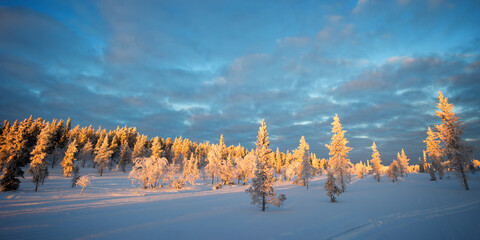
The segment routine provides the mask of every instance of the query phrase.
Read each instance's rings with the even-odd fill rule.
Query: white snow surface
[[[480,235],[480,174],[469,176],[470,192],[463,189],[453,174],[447,179],[431,182],[427,174],[411,174],[407,177],[399,178],[399,183],[393,183],[384,177],[379,184],[369,175],[362,179],[353,179],[346,192],[338,197],[338,203],[331,203],[323,188],[327,176],[313,177],[309,189],[287,182],[274,184],[276,192],[286,194],[287,199],[281,208],[271,207],[265,212],[250,204],[250,196],[244,192],[248,185],[228,186],[213,191],[208,179],[181,190],[162,189],[144,190],[131,183],[126,174],[107,171],[100,177],[91,169],[81,169],[81,174],[90,171],[92,185],[85,188],[84,195],[80,196],[81,187],[71,188],[71,178],[64,178],[57,166],[36,193],[30,176],[23,179],[18,192],[0,192],[0,239],[477,239]]]

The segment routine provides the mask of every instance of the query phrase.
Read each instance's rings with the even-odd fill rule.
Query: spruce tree
[[[46,159],[48,155],[48,148],[49,148],[52,136],[51,128],[47,125],[42,130],[38,138],[37,143],[34,149],[31,154],[32,154],[32,159],[28,173],[32,175],[32,180],[35,184],[35,191],[37,191],[39,183],[44,183],[44,179],[48,177],[48,171]]]
[[[440,179],[442,179],[444,175],[445,171],[445,169],[442,162],[442,151],[440,145],[441,140],[438,140],[438,133],[434,132],[429,126],[427,132],[427,137],[424,141],[425,144],[426,142],[426,148],[427,146],[426,152],[431,160],[432,160],[432,166],[436,172],[437,172]]]
[[[382,168],[380,155],[377,149],[375,142],[374,141],[372,147],[371,145],[372,151],[372,158],[370,161],[370,162],[372,165],[372,170],[374,174],[374,178],[379,182],[380,182],[381,176],[381,170]]]
[[[299,185],[306,186],[308,190],[308,185],[309,181],[313,174],[313,168],[310,163],[309,152],[309,146],[304,137],[303,135],[300,140],[299,146],[295,152],[295,156],[297,159],[296,161],[300,162],[299,167],[300,168],[296,171],[297,173],[296,180],[293,182]]]
[[[88,139],[86,143],[83,147],[80,153],[81,159],[82,157],[81,166],[84,167],[85,167],[85,165],[86,161],[92,158],[93,152],[93,145],[91,141],[89,140]]]
[[[103,142],[99,149],[96,151],[96,155],[94,161],[95,162],[101,177],[103,174],[103,172],[104,168],[108,167],[109,161],[110,158],[113,152],[109,147],[108,137],[109,136],[105,137]]]
[[[286,199],[285,194],[280,194],[277,198],[275,192],[273,188],[273,185],[276,180],[272,175],[272,171],[269,167],[268,162],[269,154],[271,153],[271,149],[269,147],[269,139],[266,125],[264,120],[262,120],[258,133],[256,145],[257,165],[257,170],[255,176],[252,180],[252,185],[245,191],[251,195],[252,200],[251,204],[256,205],[262,209],[263,212],[267,208],[267,204],[272,204],[277,207],[280,207]]]
[[[342,192],[345,192],[346,187],[349,176],[349,168],[351,164],[347,153],[353,149],[345,145],[348,143],[344,135],[346,131],[342,129],[342,125],[340,124],[340,120],[337,114],[336,114],[332,123],[332,131],[333,135],[331,139],[331,143],[324,145],[331,151],[329,152],[330,158],[328,162],[330,167],[334,174],[337,182],[340,187]]]
[[[411,159],[408,159],[404,151],[404,149],[402,149],[401,153],[397,153],[398,165],[400,173],[400,174],[403,178],[404,175],[408,176],[409,170],[409,160]]]
[[[436,125],[435,126],[439,138],[443,143],[442,155],[444,155],[449,162],[450,166],[454,169],[457,176],[461,181],[466,190],[469,190],[465,168],[470,164],[470,155],[472,150],[461,137],[464,130],[463,122],[452,112],[453,108],[453,104],[448,103],[448,98],[444,97],[440,90],[438,93],[438,101],[437,106],[436,115],[442,120],[442,124]]]
[[[62,162],[61,163],[64,177],[69,177],[74,167],[74,163],[76,160],[75,155],[77,152],[77,143],[75,139],[74,141],[69,144],[66,152]]]
[[[397,160],[393,160],[389,167],[387,171],[387,176],[392,179],[392,183],[393,182],[397,181],[397,176],[398,178],[399,173],[401,173],[401,166]]]
[[[336,184],[336,180],[332,172],[329,171],[328,174],[327,181],[326,181],[324,189],[327,191],[326,195],[330,197],[331,202],[336,202],[336,198],[335,195],[339,196],[342,193],[340,189]]]
[[[159,138],[158,136],[153,139],[151,148],[152,156],[156,159],[158,159],[162,157],[163,151],[161,143]]]
[[[125,173],[126,171],[126,166],[131,159],[131,151],[128,145],[128,143],[126,143],[121,146],[121,148],[119,160],[118,167],[121,171]]]

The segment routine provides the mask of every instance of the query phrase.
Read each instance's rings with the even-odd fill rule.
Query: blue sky
[[[329,157],[324,145],[330,142],[332,117],[338,113],[353,151],[350,155],[352,162],[370,159],[372,141],[376,142],[384,162],[389,163],[403,147],[413,164],[422,154],[427,127],[440,123],[435,113],[437,91],[442,90],[466,125],[464,139],[477,149],[474,156],[478,158],[479,139],[480,73],[480,3],[476,1],[411,1],[407,0],[389,1],[362,0],[358,1],[7,1],[0,2],[0,116],[8,120],[23,119],[31,115],[47,119],[72,117],[73,124],[100,126],[111,129],[119,125],[136,126],[140,132],[151,136],[173,137],[182,136],[197,141],[217,142],[220,134],[224,134],[226,143],[253,147],[261,118],[266,120],[271,138],[271,146],[285,151],[297,148],[300,137],[304,136],[318,157]]]

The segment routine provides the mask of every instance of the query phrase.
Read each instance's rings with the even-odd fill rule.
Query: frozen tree
[[[235,158],[236,168],[237,166],[237,171],[239,176],[243,182],[243,185],[245,185],[247,180],[250,179],[255,176],[257,157],[254,151],[253,150],[247,154],[244,158],[239,157]]]
[[[228,155],[226,160],[222,160],[222,162],[220,170],[220,176],[222,184],[223,185],[232,184],[236,175],[235,170],[234,163],[233,165],[233,160],[230,155]]]
[[[48,148],[52,137],[51,130],[48,125],[43,128],[38,138],[37,143],[34,149],[31,154],[32,154],[32,159],[28,173],[32,175],[32,180],[35,184],[35,191],[37,191],[39,183],[43,184],[46,177],[48,177],[48,171],[46,159],[47,155]]]
[[[296,161],[300,163],[297,170],[296,171],[296,180],[293,182],[297,184],[297,185],[306,186],[308,190],[308,184],[310,179],[313,175],[313,170],[314,170],[310,163],[309,152],[309,146],[304,137],[303,135],[300,140],[299,146],[295,152]]]
[[[75,139],[74,141],[69,144],[66,152],[62,162],[61,163],[64,177],[65,176],[66,177],[70,176],[71,172],[73,171],[74,165],[74,161],[76,160],[75,155],[77,151],[77,143]]]
[[[80,156],[82,160],[81,161],[81,166],[84,167],[87,160],[91,159],[93,154],[93,146],[91,141],[89,140],[88,139],[86,143],[83,147],[80,152]]]
[[[147,156],[147,150],[145,146],[146,146],[148,139],[148,137],[144,135],[141,136],[139,135],[134,146],[134,149],[132,153],[132,159],[143,157]]]
[[[426,152],[432,161],[432,166],[436,172],[437,172],[440,179],[442,179],[445,173],[445,169],[442,163],[442,151],[440,145],[441,140],[438,140],[438,134],[431,129],[429,126],[427,132],[427,137],[424,141],[426,144],[426,148],[427,146]]]
[[[346,131],[342,129],[342,125],[340,124],[340,120],[337,114],[333,117],[332,127],[332,131],[333,135],[331,139],[331,144],[324,145],[330,150],[329,154],[330,158],[328,162],[330,167],[334,174],[337,182],[340,187],[342,192],[345,192],[347,182],[350,176],[349,173],[349,168],[351,164],[347,153],[353,149],[345,145],[348,143],[344,135]]]
[[[96,164],[101,177],[102,177],[104,168],[108,167],[108,164],[111,156],[113,152],[109,147],[108,136],[106,136],[103,141],[102,145],[96,151],[96,155],[94,161]]]
[[[327,181],[326,181],[324,189],[327,191],[326,195],[330,197],[331,202],[336,202],[336,198],[335,195],[339,196],[342,193],[340,189],[336,184],[336,181],[334,176],[332,172],[329,171],[328,174]]]
[[[119,162],[117,166],[118,169],[125,173],[126,171],[126,166],[129,161],[130,163],[131,155],[131,151],[129,145],[128,147],[128,143],[126,143],[121,146],[119,161]]]
[[[404,151],[404,149],[402,149],[401,153],[397,153],[398,164],[399,166],[400,174],[403,178],[404,174],[407,176],[408,176],[409,170],[409,160],[406,155]]]
[[[161,158],[163,154],[163,152],[162,145],[158,136],[153,139],[151,148],[152,156],[155,158]]]
[[[77,184],[78,179],[80,178],[79,172],[79,168],[80,167],[76,166],[73,168],[72,175],[72,188],[76,186]]]
[[[161,186],[160,181],[168,171],[167,166],[169,161],[165,158],[156,158],[150,157],[148,158],[135,158],[133,161],[133,166],[131,171],[129,174],[129,178],[132,179],[132,183],[137,182],[141,184],[144,189],[150,188],[151,189],[158,188],[156,187]]]
[[[217,145],[212,145],[209,152],[208,153],[206,161],[207,161],[207,165],[205,166],[205,170],[207,174],[211,176],[212,180],[212,184],[214,184],[214,179],[216,175],[217,177],[217,184],[219,179],[220,173],[222,167],[221,163],[222,159],[221,151],[222,147],[220,145],[216,144]]]
[[[367,166],[360,161],[359,163],[355,164],[355,170],[357,175],[359,179],[363,178],[363,176],[367,174],[368,170],[367,171]]]
[[[370,162],[372,165],[372,170],[374,175],[374,179],[376,179],[379,183],[380,181],[382,168],[380,155],[377,149],[375,142],[374,141],[372,147],[371,145],[372,151],[372,158],[370,161]]]
[[[466,190],[469,190],[465,169],[469,164],[472,150],[461,137],[464,129],[463,122],[452,112],[453,104],[448,103],[448,98],[444,97],[440,90],[438,93],[438,101],[436,115],[441,118],[442,124],[435,126],[439,138],[443,143],[443,154],[449,162],[451,167],[455,170],[456,176],[460,179]]]
[[[80,193],[82,196],[83,194],[83,192],[86,187],[91,185],[90,176],[86,175],[81,177],[80,177],[77,182],[76,185],[81,186],[82,188],[81,192]]]
[[[273,170],[269,169],[268,162],[269,154],[271,153],[271,149],[269,147],[269,139],[266,125],[264,120],[262,120],[258,133],[256,145],[256,153],[258,161],[257,160],[255,176],[252,180],[252,185],[245,191],[251,195],[253,205],[256,205],[262,209],[264,212],[268,204],[272,204],[277,207],[280,207],[286,199],[285,194],[280,194],[277,198],[275,192],[273,188],[273,185],[276,180],[272,175],[272,171]]]
[[[183,177],[185,181],[190,183],[191,185],[195,185],[196,180],[199,178],[198,159],[194,156],[193,152],[190,157],[191,158],[185,161],[184,160],[183,173]]]
[[[298,174],[297,174],[301,168],[301,162],[297,161],[292,161],[291,163],[285,166],[285,173],[286,179],[290,180],[294,180]]]
[[[397,160],[393,160],[389,167],[388,166],[387,173],[386,171],[388,177],[392,179],[392,182],[394,182],[396,181],[398,176],[401,172],[401,168],[399,162]]]

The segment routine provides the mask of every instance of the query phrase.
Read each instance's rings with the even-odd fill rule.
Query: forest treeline
[[[37,189],[48,176],[48,168],[61,167],[65,177],[71,177],[74,186],[80,175],[80,168],[91,167],[97,169],[100,177],[106,168],[114,171],[129,172],[129,177],[145,188],[158,188],[167,184],[175,188],[182,188],[186,183],[194,184],[198,178],[210,179],[215,188],[228,184],[244,184],[258,177],[259,168],[263,168],[263,174],[271,174],[274,180],[291,181],[296,184],[308,187],[309,180],[313,175],[328,174],[325,189],[333,202],[345,189],[353,174],[361,177],[371,174],[379,182],[382,175],[387,175],[392,181],[411,172],[429,172],[433,180],[443,177],[446,171],[455,171],[468,191],[466,171],[475,169],[479,162],[475,160],[473,166],[470,160],[471,148],[460,138],[464,128],[463,124],[452,111],[453,106],[439,91],[436,115],[440,117],[442,123],[427,129],[424,156],[419,165],[410,165],[409,160],[403,149],[399,151],[396,159],[388,166],[381,165],[381,157],[374,141],[372,147],[372,159],[355,164],[351,163],[347,153],[353,149],[347,146],[348,142],[338,116],[333,117],[331,143],[324,146],[329,149],[329,158],[318,158],[315,153],[310,152],[306,139],[302,135],[297,150],[282,152],[276,147],[276,151],[270,150],[265,121],[260,128],[259,135],[266,136],[266,140],[257,140],[256,149],[248,150],[240,145],[226,146],[222,134],[217,143],[204,142],[200,143],[181,137],[174,138],[150,137],[139,133],[135,127],[118,127],[114,130],[81,126],[71,127],[71,119],[47,121],[41,118],[10,122],[5,120],[0,130],[0,168],[2,172],[0,179],[1,191],[17,190],[20,183],[19,178],[24,177],[24,168],[31,175]],[[261,154],[259,149],[266,149]]]

